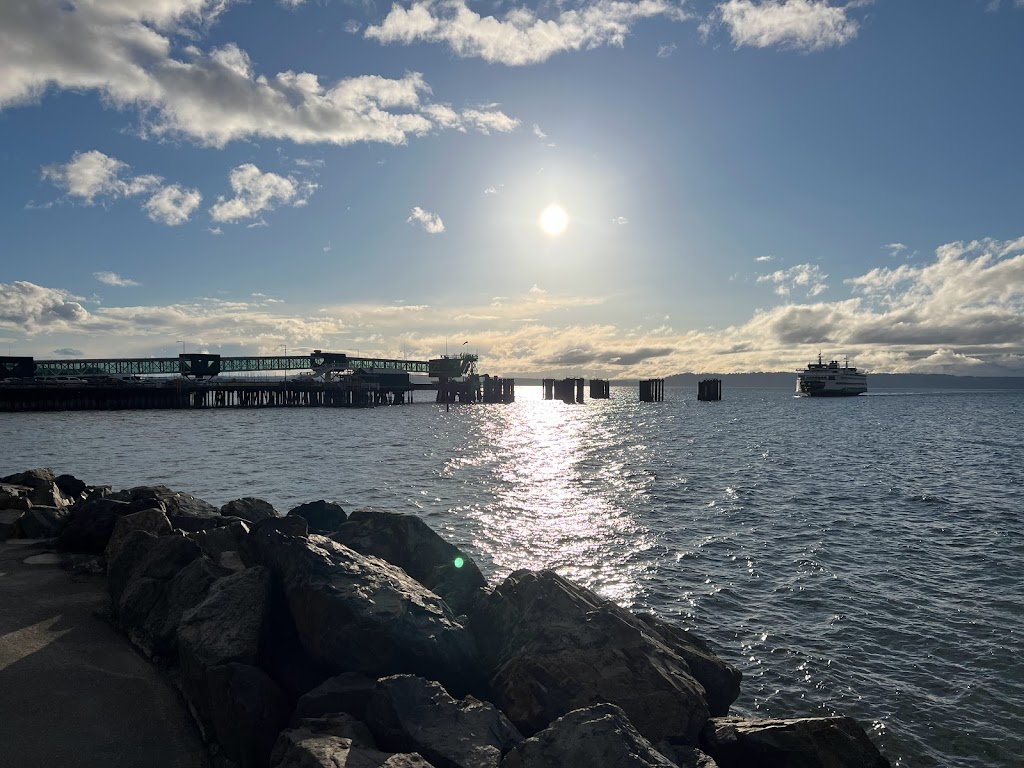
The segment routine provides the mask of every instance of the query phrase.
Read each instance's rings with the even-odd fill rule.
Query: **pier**
[[[591,379],[589,383],[591,399],[610,399],[610,383],[608,380],[596,379]]]
[[[639,381],[639,399],[643,402],[662,402],[664,398],[664,379],[649,379]]]
[[[722,383],[721,379],[706,379],[699,382],[698,387],[698,401],[720,401],[722,398]]]
[[[542,379],[543,400],[558,400],[570,404],[584,402],[584,378],[568,378],[563,380],[549,379]]]

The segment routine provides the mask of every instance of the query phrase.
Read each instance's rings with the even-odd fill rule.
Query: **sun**
[[[542,230],[548,235],[554,237],[563,234],[567,228],[568,224],[568,215],[564,208],[556,204],[552,204],[543,210],[540,216],[539,223]]]

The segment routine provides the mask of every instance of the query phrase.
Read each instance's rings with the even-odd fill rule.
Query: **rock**
[[[711,716],[726,716],[730,706],[739,695],[742,673],[716,656],[704,640],[680,627],[672,625],[650,614],[637,614],[636,617],[649,627],[669,648],[686,661],[691,673],[704,688]]]
[[[244,569],[246,563],[252,559],[248,552],[250,545],[249,541],[250,529],[249,525],[241,520],[234,520],[228,525],[187,534],[194,541],[199,545],[205,555],[214,562],[226,568],[236,571]]]
[[[132,501],[140,501],[159,502],[164,508],[169,518],[180,517],[206,517],[219,514],[218,508],[194,496],[172,490],[165,486],[138,486],[125,492]]]
[[[13,474],[2,478],[3,483],[12,485],[23,486],[27,488],[37,489],[55,486],[56,477],[52,470],[48,468],[38,468],[31,470]]]
[[[120,501],[110,498],[96,497],[76,504],[72,507],[69,521],[59,537],[58,548],[68,551],[89,552],[99,554],[104,552],[118,519],[154,506],[151,500]]]
[[[745,719],[734,717],[710,719],[701,735],[702,749],[714,758],[721,768],[745,768],[749,766],[768,766],[773,768],[888,768],[891,764],[878,750],[861,727],[850,717],[833,717],[782,719]]]
[[[590,768],[598,766],[602,768],[672,768],[675,764],[659,752],[639,733],[620,708],[611,704],[599,704],[591,707],[573,711],[558,719],[547,728],[525,741],[509,753],[501,764],[501,768]]]
[[[457,615],[466,613],[482,589],[486,587],[486,581],[479,569],[469,556],[439,536],[418,516],[410,514],[395,514],[376,509],[361,509],[351,513],[347,522],[334,533],[331,538],[363,554],[380,558],[401,568],[426,587],[443,598]]]
[[[156,507],[128,514],[117,519],[106,547],[105,552],[108,562],[116,558],[129,533],[135,530],[145,531],[155,536],[160,536],[171,532],[171,525],[162,508]]]
[[[177,639],[183,686],[191,702],[202,717],[209,721],[213,715],[206,671],[212,667],[233,662],[256,666],[259,662],[265,621],[269,611],[270,597],[270,572],[265,568],[257,566],[223,578],[214,583],[205,599],[183,615],[177,631]]]
[[[248,522],[254,523],[265,519],[278,517],[277,511],[269,502],[253,497],[244,497],[228,502],[220,508],[220,515],[240,518]]]
[[[298,725],[298,720],[321,717],[339,713],[345,713],[359,720],[365,720],[368,702],[376,686],[376,680],[358,673],[346,672],[330,678],[314,689],[299,698],[292,716],[292,725]]]
[[[665,741],[661,741],[654,748],[679,768],[720,768],[714,759],[697,748],[681,745],[675,745]]]
[[[494,702],[524,734],[532,735],[569,711],[607,702],[619,705],[640,733],[653,743],[664,739],[694,745],[709,714],[702,686],[693,678],[685,661],[657,638],[646,625],[629,612],[550,571],[533,572],[520,569],[499,585],[470,617]]]
[[[291,703],[280,688],[259,668],[241,663],[229,663],[208,668],[207,677],[213,723],[217,739],[227,756],[241,768],[264,768],[268,766],[271,752],[279,733],[287,722]]]
[[[347,519],[346,514],[340,505],[324,500],[320,500],[302,504],[293,508],[287,513],[287,517],[299,516],[307,522],[309,531],[318,534],[329,534],[337,530]]]
[[[400,569],[376,558],[366,557],[323,536],[311,535],[307,538],[289,537],[267,530],[254,538],[261,562],[270,567],[280,581],[301,645],[310,660],[333,672],[356,671],[375,677],[399,673],[428,674],[458,691],[469,683],[476,669],[474,641],[464,626],[457,622],[447,605]]]
[[[20,527],[19,523],[26,511],[19,509],[0,509],[0,541],[6,541],[6,540],[20,537]]]
[[[71,500],[79,500],[85,497],[88,492],[88,487],[85,482],[80,480],[69,474],[63,474],[56,477],[54,481],[58,489],[63,493],[65,497]]]
[[[69,511],[66,507],[44,506],[34,506],[25,512],[20,519],[20,533],[23,538],[34,539],[46,539],[58,537],[69,519]]]
[[[280,734],[272,752],[270,768],[435,768],[418,754],[388,754],[377,750],[364,726],[348,716],[339,716],[303,720],[299,726],[285,731]]]
[[[230,525],[236,522],[245,522],[241,518],[225,517],[218,513],[213,515],[167,515],[174,529],[189,533],[212,530]]]
[[[295,516],[291,517],[282,517],[266,518],[257,522],[253,526],[254,534],[267,530],[274,530],[285,535],[292,536],[306,536],[309,532],[308,524],[302,517]]]
[[[9,509],[25,510],[29,509],[31,505],[28,499],[26,488],[0,484],[0,509],[11,510]]]
[[[380,679],[370,700],[367,712],[367,722],[381,748],[396,752],[417,752],[439,768],[499,768],[504,754],[524,739],[506,717],[491,704],[469,696],[461,700],[453,699],[439,683],[410,675],[398,675]]]

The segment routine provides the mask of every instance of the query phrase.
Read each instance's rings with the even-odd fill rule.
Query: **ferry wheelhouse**
[[[797,372],[796,394],[815,397],[834,396],[855,396],[867,391],[866,374],[849,365],[848,359],[842,364],[834,360],[824,364],[819,353],[817,363],[809,363],[806,369]]]

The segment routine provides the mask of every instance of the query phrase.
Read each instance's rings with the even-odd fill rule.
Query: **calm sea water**
[[[244,495],[264,497],[284,511],[301,502],[327,497],[350,509],[369,505],[420,514],[441,534],[469,550],[492,580],[521,567],[555,569],[629,608],[653,610],[703,635],[746,675],[735,713],[783,717],[840,713],[855,716],[897,766],[1023,766],[1024,757],[1024,392],[873,393],[853,399],[798,399],[781,390],[727,390],[721,403],[697,403],[693,391],[668,390],[665,403],[640,404],[633,389],[612,389],[612,399],[573,406],[540,400],[540,388],[519,387],[514,405],[441,408],[427,403],[370,410],[294,409],[0,414],[0,475],[40,466],[117,487],[162,483],[219,504]]]

